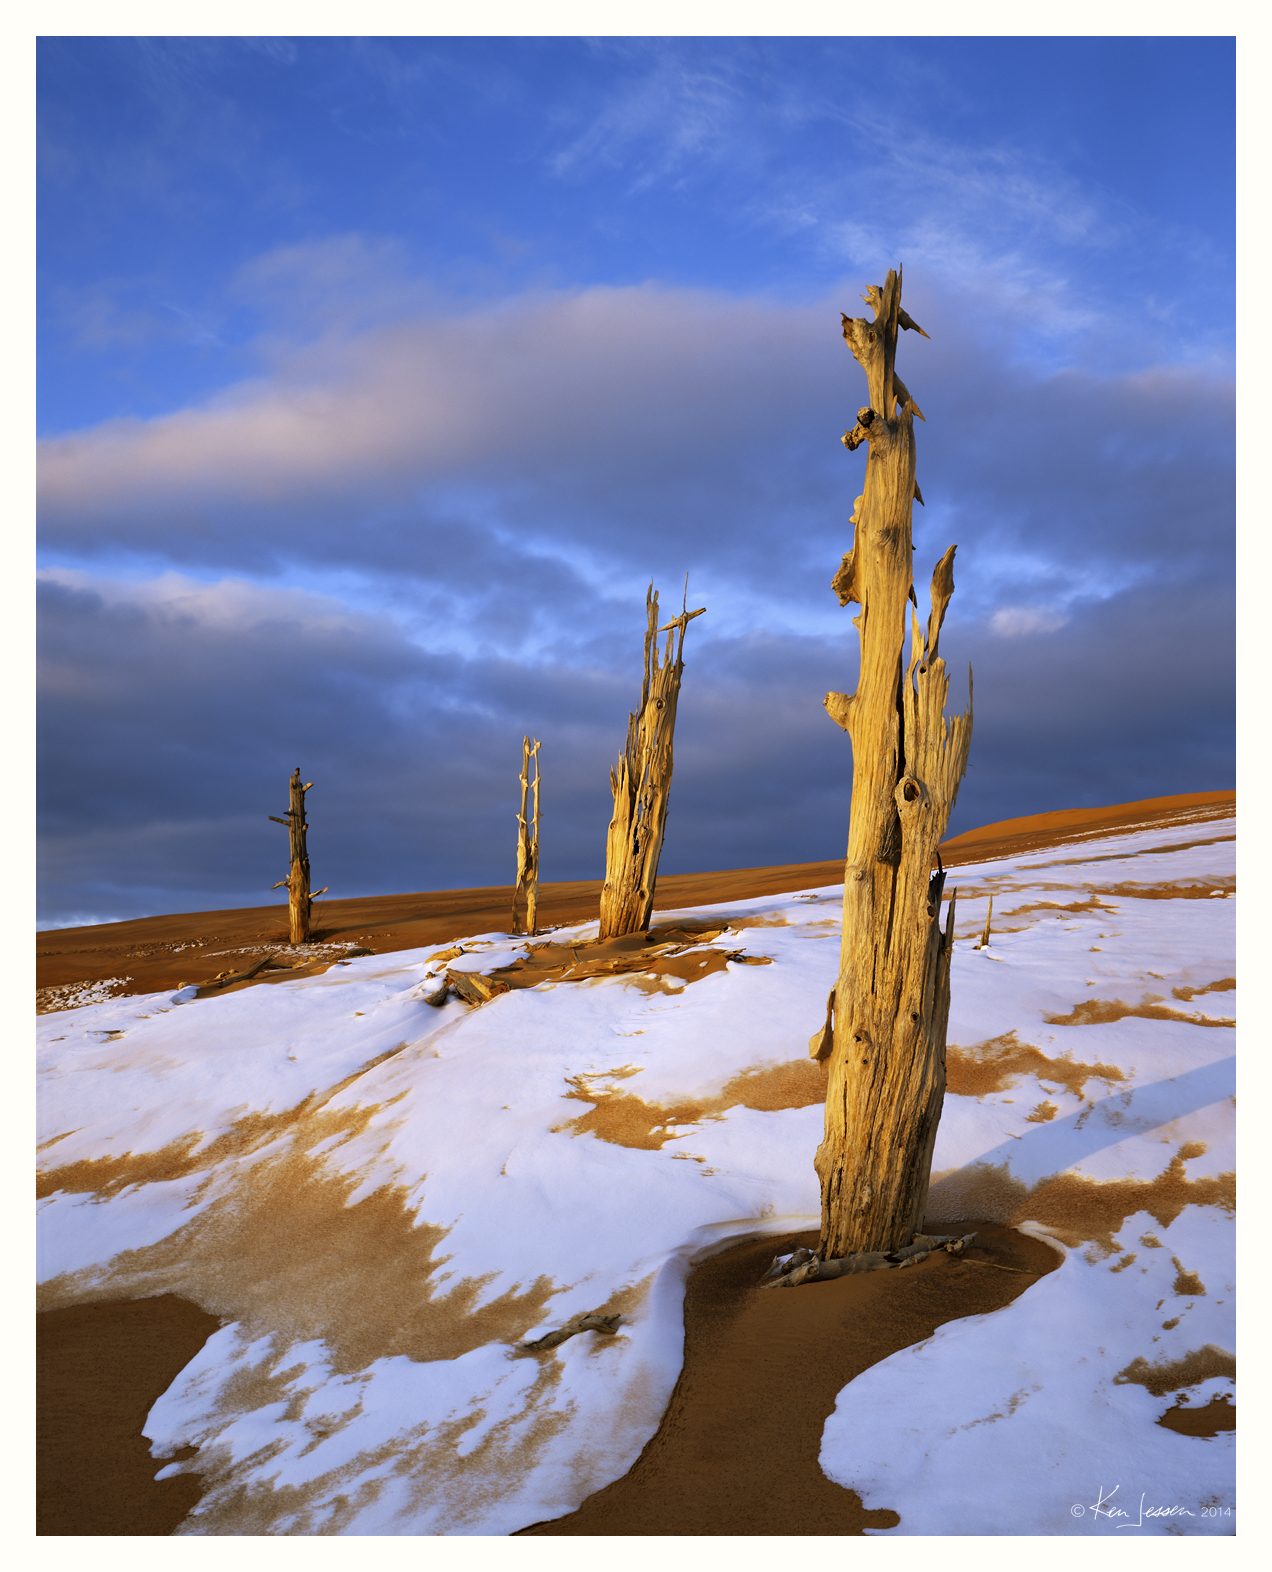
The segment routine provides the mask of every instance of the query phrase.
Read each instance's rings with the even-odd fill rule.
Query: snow
[[[40,1271],[47,1303],[182,1292],[227,1321],[152,1408],[144,1431],[158,1457],[191,1444],[206,1493],[180,1534],[498,1535],[567,1512],[630,1466],[657,1425],[681,1366],[683,1283],[693,1263],[732,1239],[816,1227],[820,1107],[749,1107],[722,1089],[742,1073],[806,1061],[838,963],[838,888],[659,915],[659,921],[727,914],[736,924],[716,946],[771,958],[658,992],[627,976],[501,994],[482,1008],[424,1003],[445,965],[487,971],[524,953],[525,943],[495,932],[465,940],[465,956],[431,965],[431,949],[355,958],[323,973],[197,1001],[189,992],[115,998],[39,1018],[42,1165],[55,1189],[40,1205]],[[1233,1239],[1224,1176],[1233,1170],[1233,991],[1206,989],[1235,975],[1232,821],[1134,832],[951,871],[960,892],[950,1028],[951,1085],[936,1145],[932,1210],[1018,1221],[1064,1256],[1061,1266],[999,1312],[948,1324],[847,1385],[825,1427],[821,1459],[826,1474],[902,1517],[890,1534],[1231,1534],[1234,1502],[1232,1436],[1184,1437],[1155,1423],[1177,1401],[1121,1374],[1137,1360],[1164,1367],[1205,1349],[1233,1352]],[[518,1346],[589,1309],[623,1314],[617,1336],[581,1335],[540,1356]],[[1193,1407],[1232,1384],[1208,1372],[1182,1392]],[[989,948],[975,949],[991,892],[995,911]],[[996,1052],[1008,1069],[974,1080]],[[594,935],[585,923],[552,938]]]

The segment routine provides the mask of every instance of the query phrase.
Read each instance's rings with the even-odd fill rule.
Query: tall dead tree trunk
[[[927,631],[911,613],[911,659],[902,669],[907,601],[913,601],[911,521],[912,499],[923,500],[915,479],[914,415],[922,415],[893,366],[899,327],[922,332],[901,307],[900,269],[865,294],[875,320],[843,318],[843,336],[868,377],[869,401],[843,442],[850,449],[869,443],[865,485],[852,516],[856,538],[832,582],[842,604],[859,603],[860,677],[855,695],[828,694],[825,707],[851,738],[854,774],[845,876],[841,965],[825,1031],[812,1054],[830,1061],[824,1137],[815,1160],[822,1196],[821,1259],[899,1248],[923,1225],[935,1136],[943,1102],[954,900],[944,933],[939,923],[944,876],[937,853],[966,768],[973,714],[944,719],[948,680],[938,649],[939,633],[953,588],[951,546],[934,569]]]
[[[285,824],[289,829],[290,851],[290,872],[288,878],[275,884],[272,888],[287,888],[289,895],[290,944],[305,944],[309,940],[312,900],[326,891],[327,886],[310,896],[310,868],[306,845],[307,823],[305,812],[305,795],[314,783],[301,783],[298,766],[290,780],[290,807],[285,818],[269,815],[271,821]]]
[[[523,762],[520,776],[521,796],[518,817],[517,879],[513,900],[511,932],[521,933],[519,907],[523,894],[526,902],[526,925],[524,931],[532,937],[537,931],[537,897],[538,889],[540,775],[538,755],[540,743],[536,738],[532,747],[530,737],[523,737]],[[533,778],[529,773],[532,760],[534,768]]]
[[[682,653],[687,623],[704,612],[706,607],[682,614],[659,628],[659,602],[651,582],[647,595],[647,624],[640,709],[630,715],[625,752],[610,773],[615,808],[608,830],[605,880],[600,899],[600,939],[616,937],[647,930],[652,912],[658,863],[664,836],[673,760],[673,733],[683,667]],[[665,652],[660,662],[657,634],[668,633]]]

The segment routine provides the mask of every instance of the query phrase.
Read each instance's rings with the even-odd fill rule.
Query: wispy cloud
[[[406,280],[388,277],[381,320],[349,326],[342,316],[346,291],[374,297],[365,248],[317,246],[309,276],[299,247],[258,267],[271,290],[290,278],[317,303],[299,317],[308,334],[276,333],[264,345],[270,368],[203,403],[150,420],[113,421],[42,444],[41,497],[45,550],[84,557],[110,550],[236,570],[274,571],[282,561],[423,578],[462,596],[461,581],[500,582],[631,582],[654,569],[726,587],[752,626],[806,600],[809,578],[847,546],[845,516],[861,472],[836,441],[858,403],[857,370],[836,334],[838,297],[809,307],[650,286],[536,293],[465,311],[429,315]],[[916,524],[925,551],[959,540],[986,615],[1002,604],[1064,607],[1077,596],[1114,592],[1149,572],[1186,571],[1200,553],[1199,516],[1222,538],[1231,449],[1230,384],[1178,367],[1127,376],[1035,372],[1018,364],[1015,302],[984,283],[974,301],[944,297],[928,283],[907,297],[934,337],[905,343],[906,374],[930,418],[920,432],[920,474],[928,504]]]

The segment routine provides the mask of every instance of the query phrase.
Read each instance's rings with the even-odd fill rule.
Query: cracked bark
[[[658,627],[659,601],[651,583],[647,592],[647,624],[640,709],[630,715],[625,751],[610,773],[615,809],[608,829],[605,879],[600,899],[600,940],[648,930],[653,905],[658,862],[664,837],[673,759],[673,734],[683,667],[682,653],[687,624],[706,610],[683,611],[664,627]],[[658,634],[668,633],[665,650],[660,661]]]
[[[900,307],[900,270],[865,295],[875,320],[843,318],[843,336],[867,376],[870,401],[842,441],[851,450],[868,443],[867,479],[851,518],[856,535],[831,584],[843,605],[859,604],[860,676],[855,695],[827,694],[826,709],[851,738],[854,770],[845,883],[840,973],[831,999],[827,1028],[809,1045],[813,1057],[828,1063],[825,1135],[814,1162],[822,1191],[822,1231],[817,1254],[824,1260],[902,1247],[922,1228],[935,1136],[943,1102],[954,897],[944,933],[939,922],[944,877],[937,853],[966,768],[972,723],[971,704],[964,716],[944,718],[948,680],[937,644],[953,588],[953,545],[934,568],[926,630],[911,611],[911,654],[903,661],[908,602],[913,602],[911,515],[916,496],[914,417],[924,418],[893,368],[899,327],[926,335]]]
[[[521,933],[519,907],[523,894],[526,902],[526,934],[533,936],[537,933],[537,906],[538,888],[540,776],[538,754],[540,743],[536,738],[532,747],[530,737],[523,737],[523,762],[520,776],[521,796],[518,818],[517,876],[513,900],[511,933]],[[533,760],[533,776],[529,772]]]

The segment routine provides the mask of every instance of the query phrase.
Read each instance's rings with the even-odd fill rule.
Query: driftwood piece
[[[912,1267],[926,1260],[933,1251],[942,1250],[953,1256],[960,1256],[975,1237],[974,1232],[963,1236],[916,1235],[910,1244],[895,1251],[858,1252],[848,1256],[823,1260],[814,1252],[803,1248],[787,1258],[777,1257],[759,1285],[763,1288],[794,1287],[808,1282],[831,1280],[842,1276],[887,1269]]]
[[[551,1332],[536,1340],[523,1342],[522,1347],[539,1353],[554,1348],[576,1334],[591,1330],[607,1335],[615,1334],[622,1318],[620,1314],[602,1315],[595,1313],[588,1313],[577,1317],[562,1328]]]
[[[533,937],[537,932],[537,911],[539,856],[540,776],[538,754],[541,742],[523,736],[523,759],[520,777],[521,795],[518,816],[517,877],[513,900],[511,933],[516,934],[523,932]],[[526,904],[525,929],[521,928],[520,905],[523,894]],[[533,775],[529,772],[533,760]]]
[[[284,824],[289,828],[290,870],[288,878],[276,883],[271,887],[288,889],[290,943],[296,945],[308,942],[313,898],[326,892],[327,886],[311,895],[310,888],[310,868],[307,850],[307,828],[305,795],[314,783],[301,784],[298,766],[290,780],[290,806],[285,817],[268,815],[271,821]]]
[[[273,962],[275,958],[271,953],[247,969],[234,973],[224,973],[205,983],[198,985],[201,989],[221,989],[235,983],[253,978]]]
[[[828,1065],[825,1135],[815,1161],[822,1194],[822,1261],[893,1250],[920,1227],[926,1203],[933,1146],[944,1094],[944,1056],[953,927],[939,924],[944,875],[936,855],[966,769],[972,711],[948,721],[943,714],[948,682],[938,640],[953,587],[951,546],[934,569],[926,631],[908,608],[913,596],[911,513],[916,494],[914,417],[922,415],[894,366],[898,328],[922,332],[902,310],[900,270],[866,292],[875,320],[843,318],[843,336],[867,376],[869,402],[843,440],[848,449],[869,446],[865,483],[854,511],[855,539],[834,577],[840,603],[859,605],[860,677],[855,695],[828,694],[825,707],[852,740],[853,778],[839,975],[829,1016],[831,1047],[823,1054],[824,1036],[810,1051]],[[911,659],[902,661],[907,619],[911,630]]]
[[[658,863],[664,836],[673,760],[673,733],[683,670],[683,644],[688,623],[706,610],[687,611],[687,580],[685,610],[668,624],[659,627],[659,601],[651,583],[647,592],[647,623],[640,709],[630,714],[626,747],[610,774],[614,810],[607,836],[606,874],[600,900],[600,940],[647,930],[652,912]],[[657,638],[663,631],[668,634],[665,651],[660,661]]]

